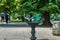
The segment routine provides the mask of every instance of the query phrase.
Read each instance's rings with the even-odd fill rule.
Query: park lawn
[[[26,22],[22,22],[21,20],[11,20],[11,23],[23,24],[26,24]]]

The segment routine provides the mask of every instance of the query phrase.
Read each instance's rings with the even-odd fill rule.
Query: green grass
[[[22,22],[21,20],[11,20],[11,23],[17,23],[22,24],[26,24],[26,22]]]

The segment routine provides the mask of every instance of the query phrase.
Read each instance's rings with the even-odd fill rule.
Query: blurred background
[[[25,23],[24,18],[25,17],[29,17],[30,18],[36,14],[40,13],[41,15],[40,16],[41,18],[39,26],[40,25],[52,25],[52,22],[56,20],[57,21],[59,21],[60,19],[60,0],[0,0],[0,17],[2,12],[7,12],[10,16],[10,22],[13,23]],[[1,20],[1,16],[0,19]],[[1,22],[2,21],[0,21],[0,22]]]

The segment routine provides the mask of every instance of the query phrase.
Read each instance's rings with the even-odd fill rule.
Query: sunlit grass
[[[11,20],[11,23],[16,23],[21,24],[25,24],[27,23],[20,20]]]

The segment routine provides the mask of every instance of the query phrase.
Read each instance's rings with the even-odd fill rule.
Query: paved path
[[[31,33],[31,28],[29,27],[17,27],[19,28],[15,27],[0,27],[0,40],[30,40],[31,35],[30,31]],[[44,27],[46,28],[42,27],[44,28],[40,27],[37,27],[36,30],[36,36],[38,40],[43,39],[49,40],[47,39],[52,40],[60,40],[60,36],[53,36],[52,33],[52,28],[48,28]]]

